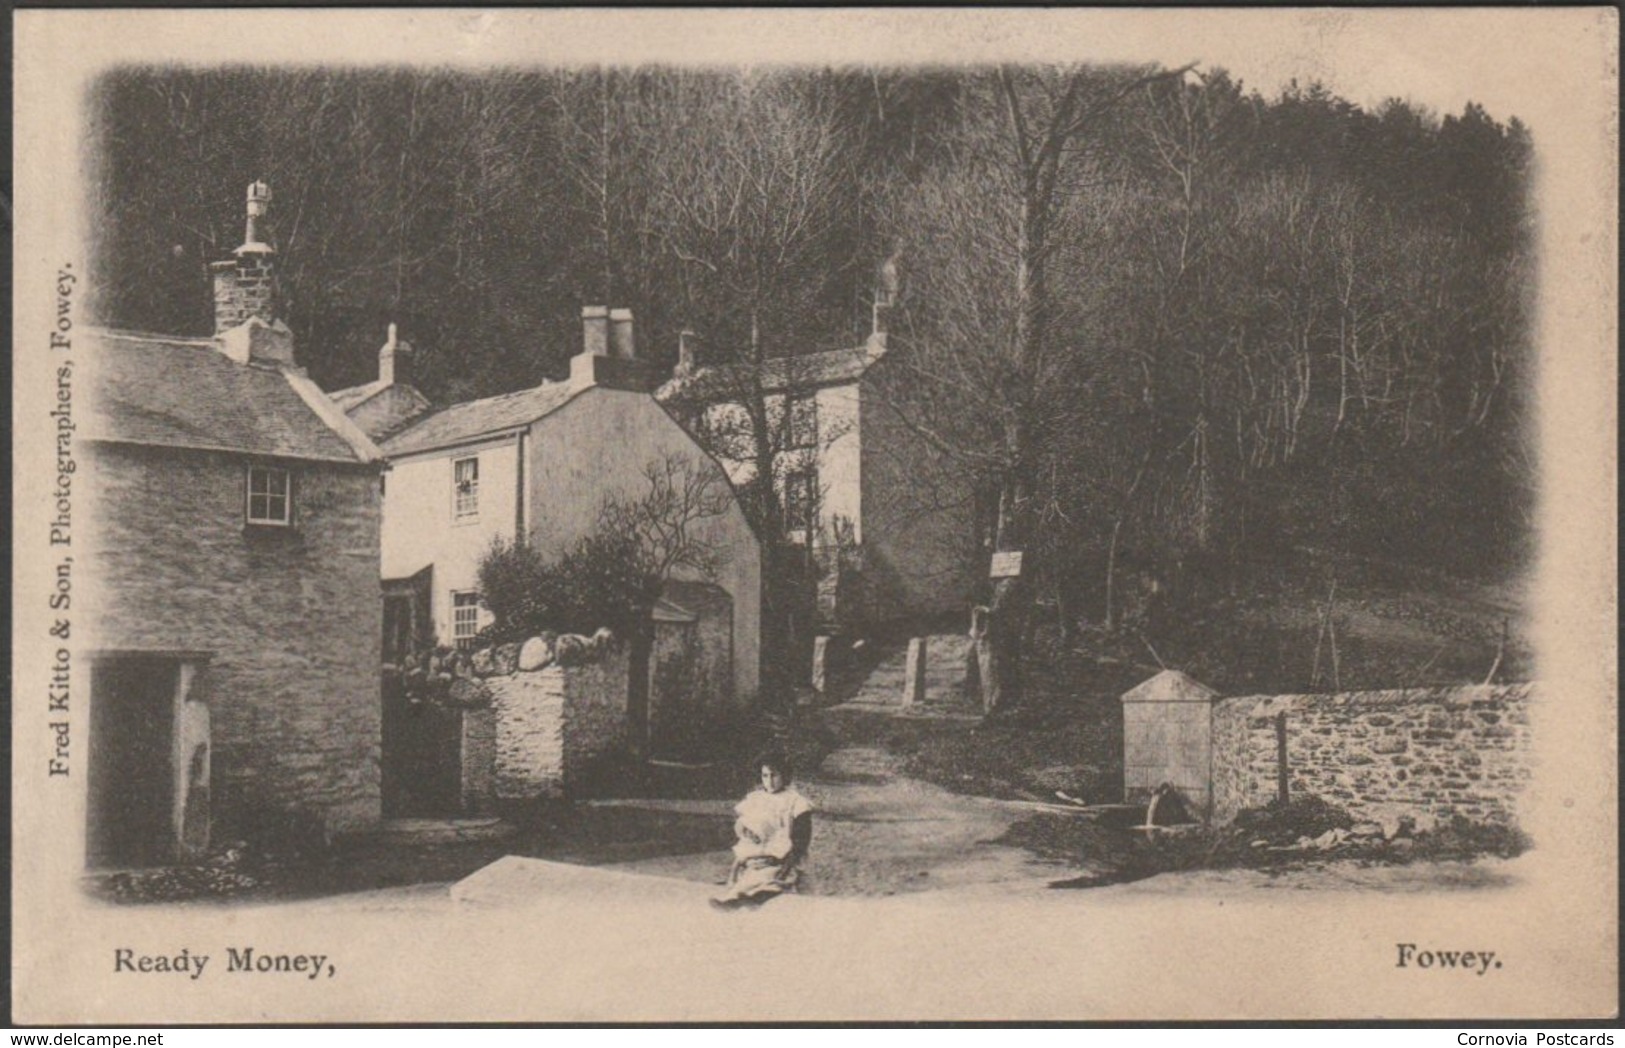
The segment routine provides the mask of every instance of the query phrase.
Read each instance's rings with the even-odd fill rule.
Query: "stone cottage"
[[[358,421],[378,432],[389,463],[383,503],[382,564],[387,659],[430,641],[467,648],[490,618],[480,599],[477,564],[494,541],[521,538],[546,555],[561,554],[594,529],[606,498],[634,500],[648,492],[650,466],[673,460],[714,481],[727,500],[723,512],[692,522],[698,538],[716,552],[714,573],[674,576],[656,613],[657,657],[647,688],[633,687],[630,736],[641,740],[652,722],[702,720],[736,714],[756,695],[759,673],[761,547],[732,494],[724,472],[653,399],[651,369],[636,356],[631,311],[583,308],[583,350],[572,359],[569,380],[419,412],[414,391],[390,393],[401,385],[409,351],[392,335],[381,354],[379,382],[332,395]],[[660,653],[701,664],[676,686],[662,687],[672,674],[658,663]],[[389,396],[392,406],[368,409]]]
[[[361,827],[380,818],[379,564],[381,451],[309,380],[296,362],[293,337],[278,316],[274,250],[256,229],[270,199],[267,186],[249,187],[247,234],[232,259],[213,265],[214,335],[200,338],[104,331],[91,335],[90,415],[83,430],[93,507],[89,608],[96,609],[91,652],[88,861],[95,866],[153,864],[198,855],[216,838],[290,826],[329,831]]]
[[[888,355],[885,300],[876,304],[871,335],[859,346],[768,359],[758,368],[740,364],[708,366],[698,359],[698,339],[684,334],[674,375],[656,391],[656,398],[700,441],[719,455],[735,484],[745,484],[756,472],[751,421],[742,404],[760,393],[767,409],[776,485],[786,512],[789,539],[811,545],[820,572],[818,613],[823,628],[838,631],[904,619],[926,619],[950,612],[967,612],[979,567],[985,573],[986,553],[977,542],[971,486],[907,422],[908,374]]]

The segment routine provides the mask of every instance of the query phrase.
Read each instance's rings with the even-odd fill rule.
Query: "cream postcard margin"
[[[410,10],[25,10],[14,13],[16,230],[13,361],[13,1005],[15,1021],[30,1024],[386,1021],[1035,1020],[1598,1017],[1617,1010],[1616,352],[1617,348],[1617,12],[1609,9],[1388,9],[634,11]],[[619,898],[568,909],[429,914],[328,904],[114,907],[92,903],[81,892],[88,687],[83,661],[74,664],[71,775],[47,775],[56,742],[46,695],[59,642],[50,633],[59,553],[48,541],[54,481],[59,273],[86,271],[84,90],[98,73],[121,64],[526,65],[663,62],[700,64],[977,62],[1070,59],[1222,65],[1268,92],[1289,76],[1320,80],[1360,104],[1411,94],[1450,112],[1472,98],[1531,127],[1538,159],[1541,555],[1531,586],[1542,687],[1535,722],[1540,754],[1526,822],[1538,846],[1516,862],[1513,887],[1440,893],[1285,892],[1051,892],[1040,898],[826,900],[815,923],[769,908],[747,920]],[[214,952],[243,945],[332,956],[334,979],[221,976],[194,980],[114,973],[113,950]],[[1505,967],[1482,975],[1397,968],[1396,942],[1496,951]],[[87,513],[97,494],[82,473],[72,512]]]

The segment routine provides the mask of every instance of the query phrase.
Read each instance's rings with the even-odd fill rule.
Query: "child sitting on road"
[[[790,785],[792,775],[788,759],[776,750],[762,756],[756,763],[760,773],[761,787],[753,790],[736,806],[734,860],[724,891],[712,900],[713,905],[724,909],[746,904],[758,904],[778,894],[797,890],[802,878],[801,864],[806,860],[812,834],[811,803]]]

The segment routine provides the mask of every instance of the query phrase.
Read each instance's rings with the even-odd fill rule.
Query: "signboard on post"
[[[994,579],[1001,578],[1017,577],[1021,574],[1022,558],[1022,551],[999,551],[992,554],[989,577]]]

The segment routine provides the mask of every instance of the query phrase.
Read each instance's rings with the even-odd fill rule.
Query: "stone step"
[[[968,664],[972,643],[964,634],[938,634],[926,637],[926,665],[923,701],[915,706],[954,712],[979,712],[979,702],[976,697],[967,693]],[[908,648],[904,646],[888,654],[870,672],[847,704],[862,708],[896,708],[904,706],[907,672]]]

